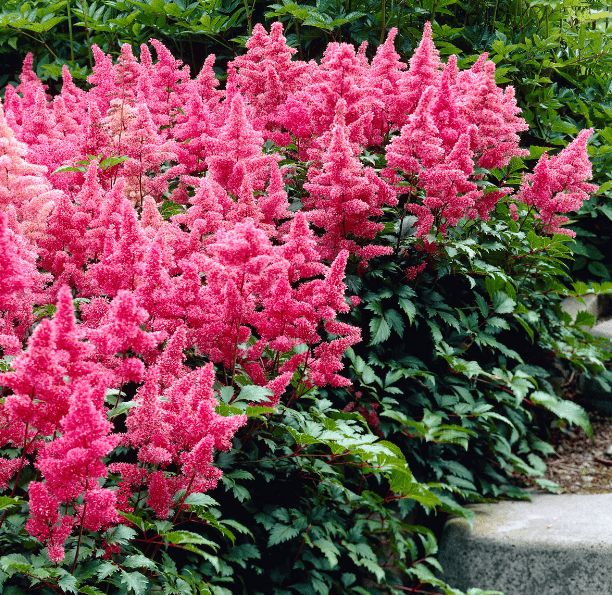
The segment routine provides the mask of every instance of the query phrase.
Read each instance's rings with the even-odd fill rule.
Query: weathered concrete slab
[[[598,322],[590,329],[590,333],[596,337],[600,337],[612,342],[612,319]]]
[[[476,513],[473,531],[464,519],[452,516],[446,524],[440,543],[439,560],[445,571],[443,578],[452,586],[466,591],[472,587],[502,591],[507,595],[593,595],[612,594],[612,494],[574,495],[534,494],[531,501],[508,501],[470,506]]]

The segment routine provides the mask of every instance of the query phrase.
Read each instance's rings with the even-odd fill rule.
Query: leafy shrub
[[[455,58],[442,65],[428,27],[408,69],[393,49],[394,30],[371,61],[349,44],[330,43],[320,64],[296,61],[278,22],[269,33],[256,25],[245,54],[229,64],[226,90],[218,91],[211,58],[195,80],[161,42],[153,41],[157,62],[144,45],[138,61],[125,45],[116,64],[97,47],[89,91],[78,89],[64,68],[62,92],[51,99],[26,58],[18,87],[7,87],[0,116],[4,173],[0,179],[0,312],[3,454],[0,465],[4,515],[0,523],[0,574],[6,592],[150,593],[399,593],[429,585],[458,594],[435,576],[436,535],[418,522],[417,508],[470,515],[463,502],[525,494],[506,480],[512,470],[532,475],[541,486],[547,444],[537,436],[537,419],[551,414],[590,429],[582,408],[557,396],[551,372],[556,361],[592,374],[601,371],[608,353],[558,311],[559,296],[584,291],[561,283],[563,259],[572,256],[565,214],[580,206],[591,191],[586,130],[556,157],[541,156],[532,174],[519,175],[523,166],[517,133],[525,128],[511,91],[495,86],[495,65],[483,57],[469,70],[458,70]],[[343,376],[343,353],[352,363]]]

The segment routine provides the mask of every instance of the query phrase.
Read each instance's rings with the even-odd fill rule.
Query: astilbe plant
[[[378,258],[400,258],[399,246],[414,215],[411,254],[435,254],[460,222],[491,219],[502,200],[519,216],[515,201],[537,212],[540,233],[564,232],[565,213],[576,209],[595,187],[585,183],[591,173],[586,153],[587,131],[557,157],[543,156],[515,194],[515,187],[483,181],[523,154],[517,134],[526,128],[511,90],[495,86],[495,65],[483,55],[470,70],[460,71],[454,58],[442,65],[427,24],[421,44],[407,66],[393,50],[394,28],[369,64],[364,50],[340,43],[330,43],[320,64],[295,61],[278,22],[269,34],[257,24],[245,54],[231,62],[225,91],[218,90],[210,56],[196,79],[161,43],[152,40],[158,61],[144,45],[138,60],[125,44],[116,65],[94,45],[95,64],[87,92],[76,88],[66,70],[61,94],[51,100],[26,59],[19,87],[7,89],[0,117],[0,350],[6,371],[0,375],[0,438],[7,453],[0,461],[0,487],[11,491],[5,507],[20,507],[29,515],[24,531],[44,545],[52,562],[68,561],[74,571],[80,556],[99,557],[92,573],[135,592],[145,593],[144,575],[125,568],[144,568],[147,582],[156,582],[160,549],[172,544],[214,559],[195,545],[209,543],[204,537],[172,528],[195,519],[229,533],[201,504],[224,476],[214,457],[276,422],[295,440],[300,417],[283,427],[282,417],[323,386],[352,388],[342,361],[343,353],[361,340],[361,329],[347,322],[360,298],[347,298],[346,269],[362,274]],[[352,406],[337,414],[353,421],[344,425],[328,422],[345,438],[304,437],[332,447],[334,457],[355,452],[369,470],[393,469],[393,490],[433,506],[441,502],[413,479],[396,446],[336,448],[357,439],[351,424],[360,419],[379,433],[376,407]],[[55,588],[67,575],[49,566],[43,575],[30,573],[20,560],[2,567]],[[120,534],[134,535],[139,527],[144,545],[120,564],[99,566],[119,553]],[[431,261],[426,258],[405,273],[413,281]],[[389,241],[389,214],[395,212],[397,240]],[[372,571],[370,564],[356,554],[351,559]]]

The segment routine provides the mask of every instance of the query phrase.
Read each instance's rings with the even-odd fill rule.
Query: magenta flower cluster
[[[453,56],[443,65],[433,44],[430,25],[408,66],[393,49],[395,28],[370,62],[363,46],[357,51],[348,44],[330,43],[320,64],[295,61],[278,22],[268,32],[257,24],[244,55],[229,63],[226,90],[219,90],[211,55],[196,78],[160,43],[152,39],[157,61],[143,44],[138,60],[125,44],[116,63],[93,45],[95,64],[87,92],[76,87],[64,67],[62,92],[52,98],[32,70],[32,55],[26,57],[19,87],[8,86],[0,110],[0,356],[12,356],[11,371],[0,374],[0,446],[19,449],[19,458],[0,458],[0,488],[5,489],[31,464],[38,478],[30,483],[28,532],[47,545],[51,560],[63,560],[65,539],[78,530],[98,531],[126,521],[118,512],[131,512],[137,492],[158,519],[168,518],[188,494],[213,489],[222,473],[214,464],[214,452],[230,449],[232,436],[246,421],[245,416],[223,417],[217,413],[219,382],[232,385],[239,375],[268,390],[270,408],[313,387],[348,385],[341,359],[346,349],[360,340],[359,329],[337,319],[359,301],[347,300],[344,276],[349,256],[365,267],[370,259],[391,253],[390,247],[377,244],[384,207],[394,207],[408,193],[408,210],[418,217],[416,236],[430,245],[464,217],[485,219],[512,189],[504,187],[485,192],[479,171],[507,166],[512,157],[524,155],[517,133],[527,128],[511,90],[495,85],[495,65],[484,55],[468,70],[460,71]],[[560,227],[593,189],[585,146],[591,131],[585,131],[558,157],[543,156],[514,199],[535,209],[545,232],[572,233]],[[114,429],[108,394],[118,394],[129,382],[138,385],[123,434]],[[134,450],[136,462],[104,463],[118,445]],[[361,158],[366,147],[386,157],[385,168],[364,167]],[[185,364],[188,353],[210,363],[195,370]],[[55,314],[37,322],[36,313],[56,305]],[[109,471],[121,478],[117,487],[107,483]],[[168,204],[179,207],[173,216],[161,216]],[[290,198],[301,200],[300,211],[290,206]],[[283,153],[291,157],[292,166],[282,165]]]

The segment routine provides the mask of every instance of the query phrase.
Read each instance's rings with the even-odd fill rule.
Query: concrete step
[[[575,298],[571,297],[565,298],[561,303],[561,307],[565,312],[569,313],[572,318],[575,322],[578,312],[585,311],[593,315],[596,319],[599,318],[602,308],[600,301],[599,296],[594,294],[588,294],[582,296],[584,303]]]
[[[504,501],[493,504],[481,504],[468,506],[476,513],[473,530],[466,520],[458,517],[450,517],[445,526],[440,541],[438,559],[444,569],[443,579],[451,586],[466,591],[471,587],[500,591],[508,595],[612,595],[612,493],[586,495],[564,494],[534,494],[531,501]]]

